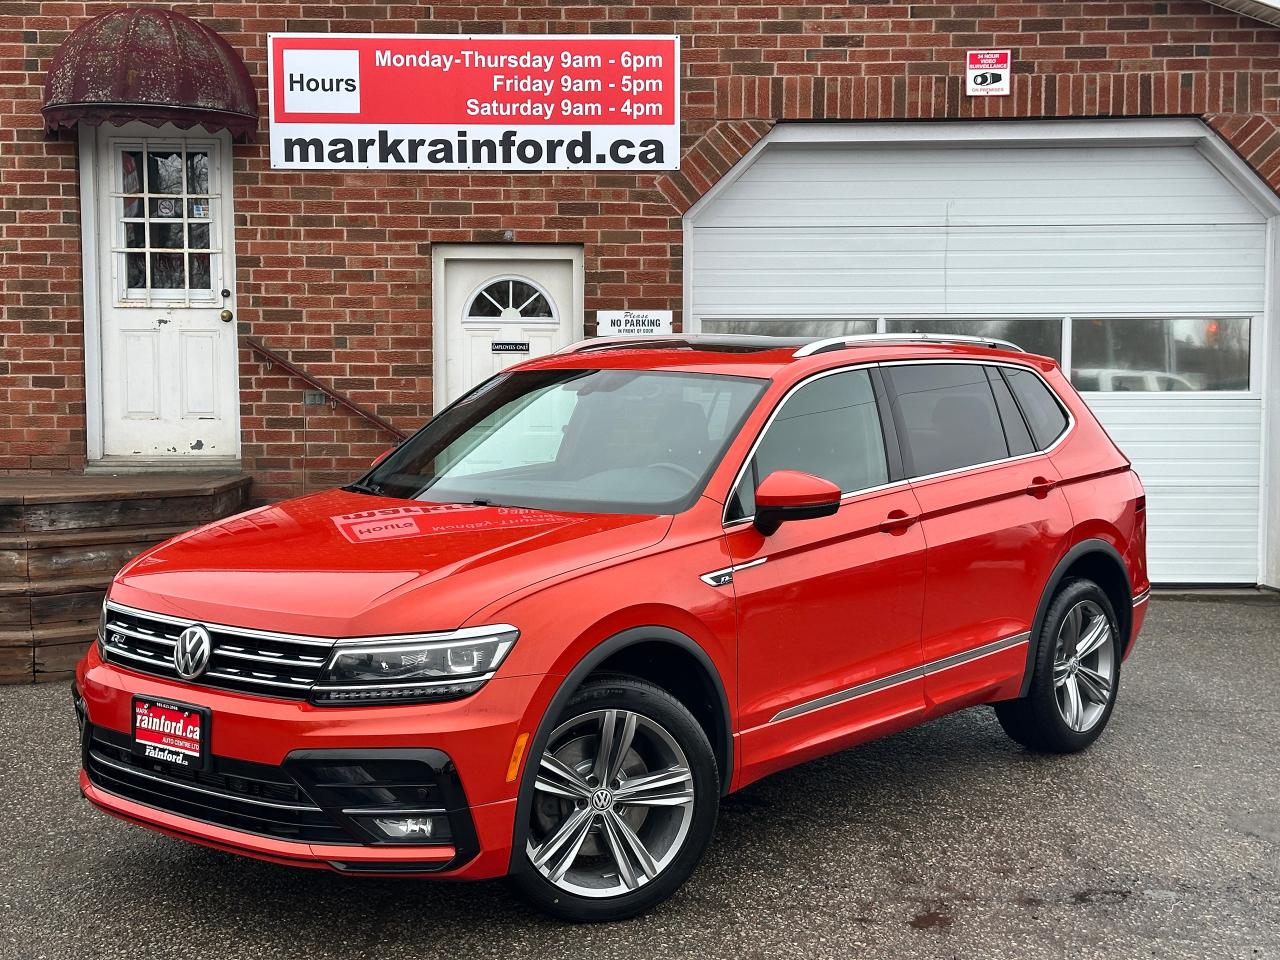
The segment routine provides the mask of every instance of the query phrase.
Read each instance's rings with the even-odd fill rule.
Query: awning
[[[76,28],[61,45],[46,76],[43,111],[48,129],[69,128],[81,123],[93,125],[141,120],[157,127],[167,122],[184,129],[199,125],[210,131],[226,129],[237,139],[251,139],[258,124],[257,94],[244,63],[232,47],[214,31],[175,11],[146,7],[130,7],[110,11]]]

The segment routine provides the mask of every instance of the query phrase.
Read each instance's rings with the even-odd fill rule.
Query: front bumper
[[[95,806],[124,820],[203,845],[279,863],[363,874],[428,875],[478,879],[506,874],[510,861],[518,775],[508,780],[513,748],[540,694],[542,677],[497,678],[466,700],[423,706],[316,707],[304,702],[273,700],[164,680],[104,664],[93,649],[78,667],[75,694],[82,721],[83,765],[80,790]],[[201,774],[176,773],[129,754],[134,695],[148,696],[206,707],[211,711],[210,770]],[[408,808],[433,811],[449,826],[430,843],[377,842],[367,825],[373,811],[402,812]],[[326,778],[315,773],[336,766],[358,773]],[[377,770],[406,768],[411,772],[386,775]]]

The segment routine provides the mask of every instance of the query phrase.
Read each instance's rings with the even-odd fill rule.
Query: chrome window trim
[[[1150,598],[1151,592],[1151,588],[1149,587],[1144,590],[1132,598],[1132,606],[1136,607],[1147,602]]]
[[[1077,422],[1070,409],[1064,404],[1035,365],[1001,358],[953,358],[949,357],[866,362],[823,370],[794,384],[782,397],[757,435],[730,487],[722,512],[722,527],[726,529],[754,521],[754,515],[732,520],[727,519],[727,510],[759,446],[778,413],[794,392],[810,382],[835,373],[874,367],[880,368],[907,365],[928,365],[961,363],[1008,367],[1031,372],[1040,379],[1067,418],[1067,425],[1054,441],[1043,449],[926,475],[908,476],[899,481],[841,494],[841,502],[851,498],[980,469],[1049,455],[1074,432]]]
[[[915,679],[919,679],[1002,651],[1029,642],[1030,632],[1026,631],[915,667],[856,685],[782,710],[772,717],[768,722],[775,723],[787,720],[871,694]]]

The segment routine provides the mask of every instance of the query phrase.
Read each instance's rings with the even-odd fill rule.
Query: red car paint
[[[608,369],[695,371],[765,379],[767,386],[691,507],[670,517],[594,514],[408,501],[335,490],[262,508],[195,530],[147,552],[122,569],[110,589],[112,603],[187,620],[323,638],[387,636],[510,623],[521,633],[494,677],[472,695],[442,703],[337,707],[236,692],[155,676],[105,661],[95,645],[77,667],[77,688],[88,723],[119,735],[129,734],[133,695],[145,695],[209,708],[214,756],[278,767],[295,750],[430,747],[453,759],[476,835],[476,850],[460,861],[452,845],[330,846],[271,838],[121,797],[80,775],[84,795],[106,812],[176,837],[280,863],[331,868],[362,862],[402,874],[406,864],[440,876],[483,878],[507,873],[518,837],[517,800],[529,766],[527,744],[547,723],[551,700],[597,646],[629,630],[657,628],[680,634],[702,651],[724,692],[729,758],[725,788],[733,791],[767,774],[966,706],[1017,696],[1023,683],[1033,622],[1051,581],[1075,547],[1102,542],[1122,563],[1127,593],[1116,612],[1128,623],[1126,657],[1146,612],[1145,501],[1137,476],[1052,361],[1015,352],[952,345],[876,344],[794,358],[792,348],[749,353],[653,349],[569,353],[525,362],[515,370]],[[847,367],[921,360],[996,362],[1030,368],[1047,381],[1074,419],[1066,434],[1045,452],[846,496],[832,515],[783,524],[768,536],[750,522],[725,522],[725,503],[758,435],[789,390],[817,373]],[[760,492],[771,503],[814,502],[815,490],[782,477]],[[951,666],[945,658],[977,650],[1003,637],[1007,645]],[[842,701],[840,693],[904,675],[902,679]],[[822,709],[796,709],[834,694]]]

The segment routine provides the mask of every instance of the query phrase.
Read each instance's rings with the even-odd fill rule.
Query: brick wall
[[[834,4],[739,0],[668,5],[625,0],[594,0],[591,4],[515,0],[505,3],[169,3],[218,31],[241,52],[265,98],[265,34],[270,31],[678,33],[682,35],[684,156],[681,171],[660,175],[275,172],[268,169],[266,143],[235,147],[239,325],[405,429],[431,412],[431,244],[435,242],[561,242],[585,247],[585,311],[617,305],[681,310],[681,214],[778,120],[1203,115],[1274,187],[1280,180],[1280,31],[1201,2],[1141,3]],[[0,1],[0,471],[74,471],[83,465],[85,445],[75,158],[71,141],[46,138],[38,112],[45,69],[68,30],[115,4]],[[241,361],[244,460],[260,496],[274,497],[350,475],[386,445],[385,439],[341,411],[302,406],[303,385],[257,363],[245,349]],[[989,46],[1014,48],[1014,94],[1005,98],[965,98],[962,91],[964,50]]]

